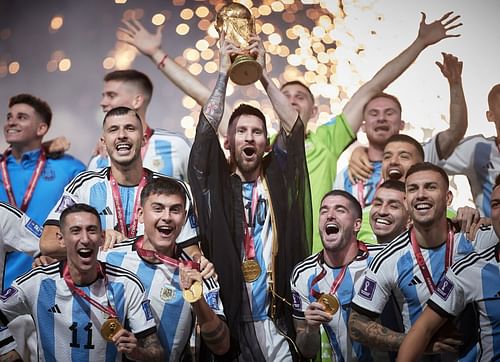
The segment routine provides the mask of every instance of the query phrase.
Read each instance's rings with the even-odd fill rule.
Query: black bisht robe
[[[261,361],[265,360],[257,341],[252,323],[244,323],[243,316],[251,315],[250,306],[241,268],[244,233],[244,211],[242,198],[241,179],[231,171],[220,145],[217,134],[202,112],[201,112],[194,143],[190,153],[188,177],[197,210],[200,229],[202,250],[208,259],[213,262],[219,277],[221,296],[231,334],[231,353],[226,356],[230,359],[237,358],[237,352],[246,360]],[[274,261],[275,281],[275,292],[291,303],[291,295],[289,279],[294,266],[310,254],[310,242],[312,238],[312,226],[309,182],[304,147],[304,131],[302,121],[298,118],[290,134],[281,129],[271,152],[263,158],[263,174],[269,187],[270,199],[274,216],[273,233],[278,243],[278,251]],[[274,319],[276,326],[294,341],[295,335],[290,305],[277,298],[275,302],[276,319]],[[295,348],[291,346],[292,354],[296,355]]]

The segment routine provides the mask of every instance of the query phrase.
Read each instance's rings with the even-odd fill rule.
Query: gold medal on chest
[[[242,262],[242,270],[244,278],[245,281],[249,283],[253,282],[253,281],[257,280],[261,273],[261,268],[257,261],[254,259],[249,259]]]

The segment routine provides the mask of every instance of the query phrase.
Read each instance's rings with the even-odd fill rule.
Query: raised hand
[[[151,57],[160,49],[162,40],[162,33],[163,25],[157,27],[155,34],[148,32],[140,22],[134,18],[126,20],[122,20],[124,27],[118,28],[117,37],[118,40],[133,46],[137,48],[142,53],[147,56]]]
[[[255,35],[252,35],[249,39],[249,45],[247,49],[247,50],[251,56],[252,55],[261,66],[264,71],[265,71],[266,67],[266,52],[262,42],[259,36]]]
[[[452,16],[453,12],[449,12],[443,15],[440,19],[428,24],[425,22],[426,18],[426,14],[422,12],[422,16],[419,30],[418,34],[418,38],[423,42],[425,46],[428,46],[436,43],[443,39],[453,37],[459,37],[461,34],[449,34],[449,31],[458,27],[463,24],[456,21],[461,17],[458,15]]]
[[[220,53],[219,58],[220,56],[219,63],[219,71],[223,73],[227,73],[231,67],[232,62],[231,60],[235,55],[242,54],[242,51],[237,44],[226,38],[224,32],[221,32],[219,43]]]
[[[463,64],[458,58],[451,54],[446,53],[442,53],[443,57],[443,63],[436,62],[436,64],[440,69],[443,75],[448,79],[449,83],[461,83],[461,76],[462,72]]]

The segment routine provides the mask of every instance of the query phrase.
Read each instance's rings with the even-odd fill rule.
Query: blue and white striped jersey
[[[189,141],[181,134],[161,129],[154,129],[149,141],[148,147],[143,160],[143,166],[156,172],[179,179],[187,181],[187,172],[188,162],[191,145]],[[110,165],[108,156],[101,156],[97,155],[91,159],[87,168],[89,170],[95,170],[106,167]]]
[[[478,317],[480,338],[476,346],[476,361],[491,361],[500,359],[500,262],[498,258],[500,243],[478,252],[471,253],[453,265],[442,279],[428,302],[429,307],[441,315],[447,317],[453,317],[459,315],[470,302],[474,304],[475,313]]]
[[[385,245],[367,245],[368,253],[360,253],[356,259],[348,265],[344,278],[335,295],[339,300],[341,307],[329,323],[323,326],[328,336],[335,361],[371,361],[372,357],[369,349],[361,344],[350,339],[347,326],[350,313],[350,305],[355,292],[355,284],[362,277],[363,273],[375,255],[383,249]],[[291,285],[293,304],[293,317],[298,320],[305,320],[304,313],[310,303],[317,300],[311,293],[311,287],[319,293],[329,293],[334,279],[340,274],[342,268],[330,268],[325,262],[321,251],[310,256],[294,268],[291,278]],[[312,282],[324,269],[327,274],[312,287]]]
[[[112,264],[118,265],[134,273],[144,284],[148,298],[151,302],[151,307],[158,326],[158,335],[168,361],[176,361],[181,360],[182,354],[189,340],[194,323],[194,317],[190,304],[183,299],[182,292],[179,282],[179,268],[161,263],[155,264],[143,260],[135,250],[135,238],[119,244],[109,251],[98,255],[100,259]],[[204,295],[206,302],[216,314],[224,316],[223,307],[219,297],[219,284],[211,277],[203,282]],[[185,253],[181,251],[180,260],[193,260]]]
[[[59,225],[59,219],[63,210],[76,203],[85,203],[95,208],[99,213],[103,229],[116,229],[118,224],[118,220],[112,194],[111,184],[109,180],[110,167],[95,171],[90,171],[82,172],[67,185],[61,198],[56,204],[50,213],[45,223],[48,225]],[[198,229],[194,213],[191,192],[186,183],[177,179],[173,179],[180,183],[186,191],[187,198],[186,207],[188,217],[182,230],[177,240],[177,244],[186,243],[191,243],[197,241]],[[126,187],[120,186],[120,194],[125,215],[127,227],[130,225],[135,203],[138,186]],[[167,176],[144,169],[147,171],[149,180]],[[137,236],[144,234],[144,225],[139,222],[137,230]]]
[[[372,202],[377,188],[381,182],[382,178],[382,161],[374,161],[370,163],[373,167],[373,171],[368,179],[361,183],[360,191],[358,188],[358,184],[353,184],[349,179],[347,167],[342,170],[337,175],[335,180],[334,189],[345,190],[356,198],[361,203],[362,207],[368,207]],[[363,200],[359,200],[359,196],[363,196]]]
[[[419,317],[430,295],[427,285],[418,264],[411,245],[410,236],[410,231],[400,235],[386,246],[374,259],[356,286],[357,292],[352,301],[355,307],[366,312],[367,314],[376,316],[381,314],[392,292],[402,314],[403,323],[406,333]],[[438,283],[445,271],[445,262],[446,242],[439,247],[430,249],[420,248],[434,284]],[[465,234],[454,234],[453,253],[453,260],[457,261],[474,250],[472,244],[466,239]]]
[[[113,343],[106,342],[99,332],[108,315],[92,305],[81,297],[74,295],[68,287],[63,277],[64,263],[59,262],[50,265],[35,268],[16,279],[12,286],[4,291],[0,298],[0,320],[3,324],[12,320],[19,315],[30,314],[33,318],[37,329],[38,343],[38,359],[42,361],[121,361],[121,356]],[[142,338],[156,331],[155,323],[144,287],[138,278],[133,273],[113,265],[103,263],[102,268],[108,282],[99,277],[93,284],[78,287],[93,299],[105,306],[110,304],[117,313],[121,324],[135,334],[137,338]],[[6,328],[0,332],[0,345],[7,344],[11,341]]]

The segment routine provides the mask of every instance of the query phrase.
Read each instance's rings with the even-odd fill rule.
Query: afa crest
[[[173,287],[169,285],[165,285],[161,288],[160,293],[160,299],[165,302],[170,302],[176,299],[176,289]]]

